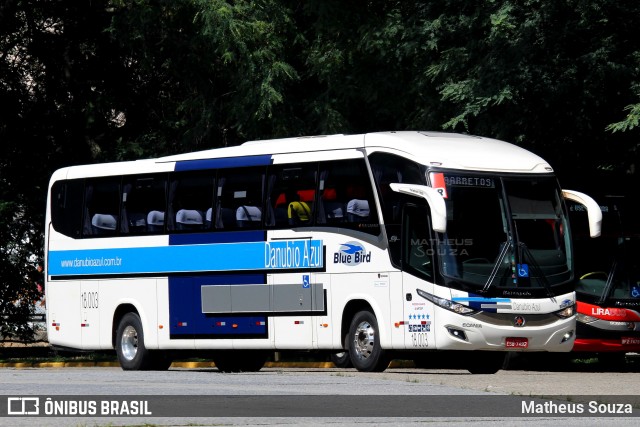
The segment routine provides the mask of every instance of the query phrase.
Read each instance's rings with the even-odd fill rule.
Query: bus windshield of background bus
[[[447,207],[447,232],[440,235],[437,251],[442,273],[446,276],[487,290],[493,287],[503,288],[524,287],[548,288],[553,285],[567,282],[571,278],[569,232],[560,191],[554,177],[528,177],[524,178],[452,174],[446,173],[431,173],[431,181],[444,183],[443,193]]]
[[[631,300],[635,303],[640,302],[640,224],[636,218],[639,206],[635,196],[635,187],[621,190],[613,186],[612,194],[600,194],[598,200],[603,215],[602,226],[602,235],[596,239],[592,239],[582,231],[586,230],[587,214],[582,206],[572,202],[567,204],[573,226],[574,247],[576,263],[577,280],[576,291],[580,300],[591,304],[613,304],[612,300]]]
[[[598,304],[608,304],[612,300],[629,300],[640,301],[640,241],[636,238],[621,238],[614,241],[601,242],[599,250],[593,251],[590,257],[584,257],[591,261],[589,267],[583,266],[576,289],[579,295],[587,297],[585,301]]]

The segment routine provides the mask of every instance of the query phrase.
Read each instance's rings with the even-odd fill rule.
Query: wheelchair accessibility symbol
[[[302,287],[305,288],[310,288],[310,279],[309,275],[303,275],[302,278]]]
[[[632,286],[631,291],[631,296],[634,298],[640,298],[640,288],[637,286]]]
[[[529,269],[528,264],[517,264],[517,271],[518,277],[526,278],[529,277]]]

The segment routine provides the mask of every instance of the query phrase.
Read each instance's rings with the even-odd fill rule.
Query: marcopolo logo
[[[366,252],[364,246],[360,242],[350,241],[352,242],[342,243],[338,252],[334,253],[334,264],[343,264],[353,266],[363,263],[371,263],[371,251]]]

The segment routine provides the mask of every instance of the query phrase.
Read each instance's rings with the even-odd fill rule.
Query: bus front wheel
[[[365,310],[355,314],[350,325],[347,351],[350,356],[352,365],[359,371],[366,372],[381,372],[385,370],[389,364],[389,360],[385,351],[381,348],[377,320],[374,314],[369,311]]]

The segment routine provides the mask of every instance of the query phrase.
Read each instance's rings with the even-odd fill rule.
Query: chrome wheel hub
[[[362,359],[366,359],[372,354],[375,342],[375,330],[369,322],[364,321],[357,325],[353,339],[353,350],[358,357]]]
[[[121,344],[122,355],[128,360],[133,360],[136,355],[138,347],[138,336],[137,332],[135,328],[131,326],[127,326],[122,333]]]

